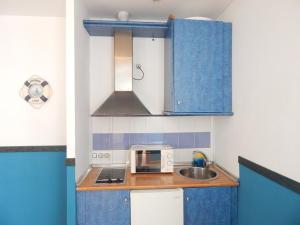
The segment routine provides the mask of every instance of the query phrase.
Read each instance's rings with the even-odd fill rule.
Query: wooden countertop
[[[183,168],[185,166],[175,167],[174,173],[166,174],[131,174],[129,167],[126,172],[125,184],[95,184],[96,179],[102,169],[99,167],[95,167],[90,170],[87,175],[77,186],[77,191],[84,191],[107,190],[112,190],[129,189],[133,190],[142,189],[151,189],[174,188],[182,188],[205,187],[210,187],[233,186],[238,186],[237,180],[224,171],[216,165],[212,165],[211,169],[219,173],[218,177],[214,179],[205,181],[195,180],[181,176],[177,172],[179,168]]]

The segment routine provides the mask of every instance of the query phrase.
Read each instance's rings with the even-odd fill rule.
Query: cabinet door
[[[189,188],[184,190],[185,199],[184,206],[184,215],[185,225],[232,225],[232,196],[231,188],[227,187],[218,187],[216,188]]]
[[[224,42],[224,22],[210,21],[188,20],[178,19],[174,20],[173,29],[173,54],[174,94],[174,104],[175,112],[184,113],[195,113],[200,112],[207,113],[212,112],[216,113],[224,111],[224,68],[224,50],[229,49],[224,47],[224,43],[229,44],[229,42]],[[226,66],[230,66],[227,62]]]
[[[80,192],[77,198],[77,219],[78,217],[77,224],[80,225],[130,225],[130,199],[129,191],[125,190],[117,191],[107,190],[109,191],[92,191]],[[84,204],[86,206],[81,206]]]

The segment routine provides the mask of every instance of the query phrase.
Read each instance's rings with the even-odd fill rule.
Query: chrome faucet
[[[195,156],[197,153],[201,154],[203,157],[202,156],[203,160],[203,167],[206,168],[204,167],[209,167],[212,163],[212,161],[209,161],[207,157],[203,152],[199,151],[195,151],[194,150],[193,155],[194,153],[193,162],[197,159]]]

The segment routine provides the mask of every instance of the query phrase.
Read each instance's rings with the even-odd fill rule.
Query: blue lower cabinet
[[[237,217],[236,200],[236,188],[226,187],[213,187],[211,188],[190,188],[184,189],[184,225],[236,225]]]
[[[80,225],[130,225],[130,195],[129,190],[105,190],[101,191],[85,191],[77,193],[77,224]]]
[[[234,187],[212,187],[210,188],[188,188],[184,189],[184,225],[237,225],[237,189]],[[130,225],[130,190],[104,190],[102,191],[87,191],[77,192],[77,225]]]
[[[66,217],[67,221],[66,225],[76,225],[76,189],[75,170],[75,165],[69,165],[66,167],[67,171],[67,181],[66,185],[67,191],[67,212]]]

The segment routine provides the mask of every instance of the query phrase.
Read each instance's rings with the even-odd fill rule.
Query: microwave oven
[[[175,170],[173,169],[174,159],[174,151],[171,146],[167,145],[133,145],[130,150],[131,158],[130,162],[131,164],[131,173],[171,173]]]

